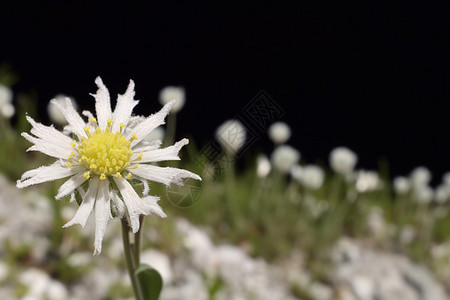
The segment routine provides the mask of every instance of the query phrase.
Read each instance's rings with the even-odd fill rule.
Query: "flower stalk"
[[[126,220],[122,218],[121,220],[122,226],[122,235],[124,247],[124,251],[126,263],[128,269],[133,291],[137,300],[144,300],[140,284],[135,275],[135,272],[140,263],[140,236],[141,230],[140,230],[134,234],[134,242],[130,242],[130,228]],[[140,218],[142,219],[142,215]]]

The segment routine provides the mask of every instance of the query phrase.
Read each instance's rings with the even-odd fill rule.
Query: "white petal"
[[[134,89],[134,83],[131,79],[126,91],[124,95],[119,95],[115,109],[113,115],[113,124],[112,131],[113,133],[119,130],[121,122],[126,126],[131,115],[133,108],[140,102],[134,99],[135,92]]]
[[[112,199],[114,206],[113,204],[113,209],[116,214],[121,218],[125,215],[126,211],[126,210],[125,206],[123,202],[119,197],[117,193],[113,190],[111,190],[110,193],[110,198]]]
[[[63,227],[64,228],[71,226],[75,224],[79,224],[84,227],[91,212],[93,208],[97,196],[99,185],[100,180],[96,175],[91,181],[88,190],[81,203],[74,217],[70,221],[66,223]]]
[[[32,125],[31,133],[40,138],[46,141],[54,143],[60,146],[60,147],[64,147],[70,149],[70,145],[73,140],[69,137],[65,135],[53,127],[51,126],[46,126],[37,122],[29,116],[26,116],[27,121]]]
[[[151,162],[155,162],[171,160],[179,160],[178,152],[179,152],[181,148],[189,143],[189,139],[183,139],[175,144],[166,148],[148,151],[144,152],[134,152],[131,158],[132,161],[138,159],[138,154],[141,153],[143,154],[142,159],[139,160],[139,163]]]
[[[98,191],[97,198],[95,202],[95,230],[94,255],[100,254],[102,246],[102,242],[106,229],[107,224],[110,218],[112,218],[110,209],[109,192],[109,180],[101,180],[99,186]]]
[[[118,178],[114,177],[114,180],[122,196],[129,215],[132,230],[135,234],[139,229],[139,215],[145,213],[142,201],[128,181],[124,178]]]
[[[83,110],[82,113],[82,115],[86,116],[89,120],[92,118],[94,118],[94,116],[91,112],[87,110]]]
[[[58,179],[64,178],[83,171],[83,167],[76,167],[78,166],[70,167],[66,167],[64,164],[63,166],[59,160],[51,165],[47,166],[42,166],[36,169],[30,170],[23,174],[20,180],[18,180],[16,186],[19,188],[23,188],[28,186]]]
[[[26,150],[29,151],[38,151],[55,158],[67,159],[73,150],[72,148],[66,147],[62,147],[58,144],[34,137],[25,132],[21,134],[21,135],[30,142],[35,144]]]
[[[150,209],[150,212],[158,215],[162,218],[166,218],[168,216],[163,212],[162,208],[156,203],[161,199],[159,197],[153,196],[148,196],[144,198],[141,200],[145,202],[149,205]]]
[[[148,181],[144,179],[140,179],[141,183],[143,184],[144,188],[142,192],[142,193],[144,196],[148,196],[149,190],[149,186]]]
[[[109,91],[103,83],[100,77],[95,78],[95,82],[98,87],[96,94],[90,94],[95,97],[96,102],[95,106],[97,119],[99,126],[101,130],[105,130],[107,126],[107,119],[111,119],[112,115],[111,108]]]
[[[150,116],[141,123],[136,126],[133,133],[132,131],[127,137],[128,141],[130,139],[132,134],[134,133],[137,135],[137,139],[132,141],[131,147],[137,144],[149,134],[152,130],[166,122],[164,120],[171,108],[176,102],[176,100],[173,100],[167,104],[158,112]]]
[[[52,103],[57,106],[57,107],[64,116],[69,124],[71,129],[80,139],[82,136],[87,137],[84,131],[84,128],[86,124],[81,117],[76,111],[74,107],[70,98],[66,98],[66,105],[64,106],[54,99],[51,100],[51,104]]]
[[[84,176],[84,173],[80,173],[75,175],[68,179],[59,189],[57,194],[55,198],[58,200],[67,195],[73,192],[73,191],[87,180]]]
[[[190,178],[198,180],[202,180],[198,175],[183,169],[174,168],[170,167],[160,167],[152,165],[144,165],[139,165],[139,167],[135,169],[131,167],[126,170],[139,177],[149,180],[162,183],[168,186],[172,183],[183,185],[183,178]]]

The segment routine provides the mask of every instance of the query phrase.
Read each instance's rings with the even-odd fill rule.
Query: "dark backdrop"
[[[13,88],[17,91],[36,91],[40,102],[40,119],[45,121],[45,103],[58,92],[73,96],[83,108],[93,108],[92,98],[87,94],[95,92],[94,78],[100,74],[113,95],[123,92],[130,78],[135,79],[138,99],[143,99],[137,111],[146,114],[158,110],[157,94],[163,86],[171,84],[186,86],[187,104],[178,117],[179,133],[191,133],[199,144],[204,143],[211,138],[216,127],[224,120],[239,114],[247,103],[262,89],[286,111],[282,119],[294,129],[290,143],[298,148],[306,162],[325,160],[333,146],[346,145],[358,153],[361,167],[376,168],[378,159],[382,156],[389,161],[392,175],[405,174],[418,165],[428,166],[433,172],[436,183],[445,171],[450,170],[450,145],[448,141],[449,115],[447,104],[449,97],[449,10],[444,3],[423,4],[401,3],[343,4],[288,4],[265,5],[259,4],[233,5],[226,2],[215,4],[126,4],[61,4],[55,1],[48,4],[2,4],[0,11],[0,61],[9,61],[21,79]],[[267,137],[262,137],[254,146],[268,149]]]

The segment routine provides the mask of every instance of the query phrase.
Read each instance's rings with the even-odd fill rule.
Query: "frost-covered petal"
[[[63,184],[61,186],[58,190],[58,192],[55,198],[58,200],[65,196],[70,194],[71,193],[82,184],[87,180],[83,173],[80,173],[75,175],[70,178]]]
[[[112,115],[111,108],[109,91],[103,83],[102,79],[98,76],[95,80],[95,82],[98,87],[96,94],[90,94],[95,98],[96,102],[95,105],[96,113],[98,124],[101,130],[105,130],[107,126],[107,119],[111,119]]]
[[[131,147],[137,144],[147,136],[152,130],[166,122],[164,120],[171,108],[176,102],[176,99],[167,104],[158,112],[152,115],[147,118],[141,123],[137,125],[134,129],[126,138],[129,140],[134,132],[137,136],[137,139],[132,141]]]
[[[125,178],[118,178],[114,177],[114,180],[123,198],[123,200],[128,211],[130,224],[133,232],[136,233],[139,229],[139,215],[144,213],[143,204],[140,198],[136,192],[130,184]]]
[[[72,102],[70,98],[66,98],[66,104],[65,106],[58,102],[54,99],[51,100],[51,104],[52,103],[57,106],[57,107],[64,116],[69,124],[70,127],[73,131],[79,138],[83,136],[87,137],[84,131],[85,123],[79,114],[78,114],[73,106]]]
[[[84,227],[91,212],[93,208],[98,192],[100,179],[96,175],[91,181],[88,190],[83,198],[83,200],[80,205],[74,217],[70,221],[66,223],[63,227],[64,228],[71,226],[75,224],[79,224]]]
[[[128,122],[128,121],[134,108],[139,102],[138,100],[134,100],[135,91],[134,90],[134,83],[131,79],[126,91],[123,95],[119,95],[115,109],[113,115],[113,123],[112,132],[118,131],[122,122],[126,127]]]
[[[119,217],[123,217],[125,215],[126,211],[125,205],[118,195],[114,190],[110,190],[110,197],[113,202],[114,205],[112,206],[113,210],[113,212],[119,216]]]
[[[21,135],[30,142],[34,144],[34,145],[27,149],[27,153],[29,151],[38,151],[43,153],[49,156],[57,158],[65,159],[71,154],[72,150],[71,148],[63,147],[56,143],[37,138],[32,136],[25,132],[21,134]]]
[[[42,166],[36,169],[29,170],[22,175],[20,180],[18,180],[16,185],[18,188],[22,188],[33,185],[49,181],[53,181],[59,179],[67,177],[80,172],[83,170],[83,167],[67,167],[63,165],[58,161],[48,166]]]
[[[151,165],[147,165],[143,164],[138,166],[140,167],[134,169],[131,167],[126,169],[131,173],[139,177],[149,180],[162,183],[168,186],[172,183],[179,185],[183,185],[183,178],[190,178],[198,180],[202,179],[196,174],[183,169],[168,167],[162,167]]]
[[[189,143],[189,139],[183,139],[171,146],[161,149],[152,150],[148,151],[142,152],[142,157],[139,161],[140,163],[149,162],[155,162],[171,160],[180,160],[178,154],[181,148]],[[135,152],[131,158],[131,160],[137,160],[139,153]]]
[[[106,229],[107,224],[110,218],[112,218],[111,214],[109,196],[109,180],[101,180],[99,186],[97,196],[95,203],[95,228],[94,255],[100,254],[102,246],[102,242]]]
[[[37,137],[42,139],[46,141],[54,143],[61,147],[71,149],[70,143],[74,141],[73,140],[56,129],[52,126],[46,126],[40,123],[36,122],[32,117],[26,116],[27,121],[32,125],[31,133]]]
[[[133,232],[136,233],[139,229],[139,215],[148,215],[152,213],[155,213],[161,216],[163,215],[165,216],[160,207],[156,203],[160,197],[150,196],[141,199],[136,192],[129,182],[124,178],[120,178],[114,177],[114,180],[121,194],[129,215],[129,221]]]
[[[161,199],[159,197],[153,196],[149,196],[142,198],[142,200],[145,204],[146,202],[150,209],[150,213],[152,213],[156,214],[162,218],[166,218],[168,216],[163,212],[162,208],[156,203]]]

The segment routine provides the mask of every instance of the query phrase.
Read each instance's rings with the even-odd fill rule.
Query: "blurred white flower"
[[[4,85],[0,84],[0,107],[8,103],[10,103],[12,102],[13,94],[12,90],[8,87]]]
[[[161,252],[154,249],[149,249],[142,252],[140,258],[141,262],[150,266],[158,271],[163,279],[163,283],[166,285],[172,282],[173,277],[173,273],[170,260],[168,256]]]
[[[423,187],[428,185],[431,180],[431,172],[425,167],[421,166],[416,168],[412,171],[410,175],[410,179],[412,186],[413,189],[420,189]]]
[[[49,102],[47,106],[47,110],[49,117],[52,122],[62,126],[68,124],[67,120],[66,119],[63,114],[54,103],[55,102],[64,107],[65,107],[66,99],[70,99],[69,100],[76,111],[77,107],[77,104],[75,100],[71,97],[65,96],[67,95],[57,94],[53,99],[53,100]]]
[[[269,160],[266,155],[262,154],[259,154],[257,157],[257,175],[258,177],[263,178],[267,176],[270,173],[271,169],[271,164]]]
[[[435,201],[440,204],[443,204],[449,201],[450,197],[450,186],[443,183],[436,188],[435,195]]]
[[[0,85],[0,114],[4,117],[9,119],[10,118],[14,115],[15,111],[15,109],[13,105],[12,104],[13,94],[12,90],[8,87],[1,84]]]
[[[158,141],[163,141],[165,135],[165,131],[163,127],[158,127],[150,133],[144,140],[151,143],[151,142]]]
[[[127,127],[133,110],[138,102],[134,98],[134,83],[131,79],[125,94],[118,96],[117,104],[114,111],[111,110],[109,92],[99,76],[95,81],[98,87],[97,93],[93,95],[96,101],[96,119],[90,111],[83,114],[90,118],[86,123],[75,110],[70,99],[66,98],[64,106],[55,100],[51,101],[61,112],[70,124],[64,128],[72,133],[70,137],[50,126],[45,126],[34,121],[30,116],[26,118],[32,126],[31,132],[34,136],[27,133],[21,134],[34,145],[27,150],[40,152],[59,159],[51,165],[44,166],[25,172],[17,182],[17,187],[22,188],[49,181],[70,177],[59,189],[55,199],[60,199],[68,195],[74,200],[76,191],[82,199],[81,203],[75,215],[64,227],[80,224],[83,228],[93,210],[95,215],[95,231],[94,254],[100,254],[107,225],[112,216],[111,210],[119,217],[126,219],[134,233],[140,229],[139,216],[144,215],[156,214],[162,217],[167,217],[158,204],[159,197],[148,195],[148,180],[162,183],[168,186],[174,183],[183,186],[183,179],[190,178],[201,180],[199,176],[186,170],[175,168],[154,166],[155,161],[179,160],[178,153],[184,145],[188,144],[188,140],[184,139],[166,148],[160,149],[158,144],[145,146],[140,142],[156,128],[161,125],[175,101],[170,102],[158,112],[144,119],[131,130]],[[136,179],[145,184],[141,198],[129,181]],[[86,182],[86,191],[81,186]]]
[[[410,225],[406,225],[408,226],[403,227],[400,232],[399,239],[401,244],[407,245],[409,244],[415,239],[416,233],[415,228]]]
[[[331,167],[336,173],[343,175],[347,175],[353,171],[358,159],[356,154],[348,148],[344,147],[337,147],[331,151],[329,159]]]
[[[291,177],[300,183],[302,182],[302,178],[303,168],[302,166],[298,164],[293,164],[295,165],[292,165],[289,172],[290,172]]]
[[[7,103],[0,108],[0,112],[4,117],[9,119],[10,118],[14,115],[15,111],[15,107],[11,104],[9,103]]]
[[[173,100],[177,100],[177,101],[172,107],[170,111],[172,113],[176,113],[182,109],[185,103],[185,89],[181,87],[171,86],[167,86],[160,91],[159,98],[160,102],[162,105],[166,105],[168,103]]]
[[[7,264],[1,261],[0,262],[0,282],[1,282],[6,279],[9,273],[9,268]]]
[[[442,180],[444,184],[450,186],[450,172],[448,172],[444,174]]]
[[[379,235],[384,231],[385,227],[385,220],[383,214],[383,210],[379,207],[373,207],[370,211],[369,215],[367,219],[367,224],[370,231],[375,235]]]
[[[417,187],[414,191],[414,196],[418,203],[424,204],[428,204],[429,203],[433,200],[434,196],[434,191],[431,187],[427,185],[428,186]]]
[[[291,176],[298,181],[305,187],[312,190],[317,190],[322,186],[324,179],[324,171],[319,167],[315,165],[307,165],[303,167],[298,165],[294,165],[291,169]]]
[[[381,181],[377,173],[373,171],[369,171],[360,170],[357,174],[356,182],[355,187],[356,185],[356,190],[361,193],[366,192],[372,191],[378,189],[381,185]]]
[[[291,130],[289,126],[285,123],[280,121],[281,122],[276,122],[271,125],[268,130],[268,134],[270,138],[276,145],[283,144],[288,141],[291,135]]]
[[[299,151],[288,145],[283,145],[276,147],[271,156],[271,161],[274,168],[281,172],[285,174],[289,173],[292,166],[297,163],[300,159],[300,155]]]
[[[245,143],[246,139],[246,129],[240,121],[236,120],[227,120],[221,125],[217,129],[215,134],[218,141],[224,150],[229,154],[235,154],[239,152],[239,151]]]
[[[409,179],[405,177],[401,176],[396,176],[393,181],[393,185],[395,193],[399,195],[403,195],[409,192],[411,185]]]

